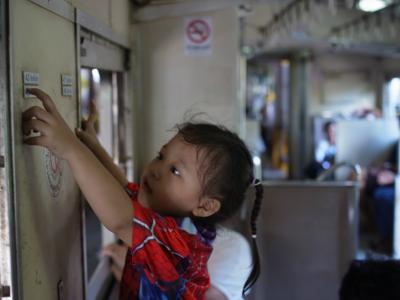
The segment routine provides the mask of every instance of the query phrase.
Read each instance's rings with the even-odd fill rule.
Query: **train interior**
[[[258,224],[258,240],[262,274],[245,299],[300,300],[338,300],[341,281],[352,260],[376,257],[398,258],[400,254],[400,179],[398,171],[399,153],[400,81],[400,0],[106,0],[94,1],[72,0],[1,0],[0,7],[0,299],[68,299],[109,300],[118,299],[118,285],[111,272],[109,259],[101,255],[102,247],[116,241],[116,236],[102,225],[82,195],[67,163],[44,148],[30,147],[23,143],[21,113],[39,101],[26,90],[37,86],[52,96],[59,110],[71,129],[79,127],[92,111],[92,102],[97,108],[96,132],[101,144],[130,181],[137,182],[145,165],[174,133],[173,126],[194,117],[222,124],[236,133],[244,140],[252,155],[255,176],[262,180],[264,194]],[[247,234],[251,204],[249,200],[232,222],[238,231]],[[389,214],[379,211],[375,199],[380,196],[391,199]]]

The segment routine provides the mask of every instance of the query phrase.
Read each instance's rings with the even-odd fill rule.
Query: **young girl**
[[[44,146],[61,158],[67,161],[77,182],[90,205],[103,224],[127,244],[131,245],[127,271],[124,275],[121,291],[121,299],[202,299],[210,284],[206,266],[215,232],[215,225],[228,218],[239,209],[244,200],[246,190],[253,181],[251,156],[244,144],[237,136],[224,128],[209,124],[200,124],[186,123],[178,127],[178,132],[161,150],[155,159],[146,166],[140,181],[140,186],[129,182],[97,153],[98,159],[90,150],[90,142],[85,146],[72,132],[59,113],[50,97],[39,89],[30,89],[29,92],[38,97],[42,102],[45,109],[35,106],[23,112],[23,135],[29,135],[32,130],[41,134],[34,137],[27,136],[24,140],[26,144]],[[253,268],[244,288],[244,293],[253,285],[259,274],[258,256],[255,238],[256,232],[255,223],[258,213],[262,196],[262,186],[256,184],[256,198],[251,217]],[[178,224],[183,217],[190,217],[195,228],[191,234],[181,229]]]

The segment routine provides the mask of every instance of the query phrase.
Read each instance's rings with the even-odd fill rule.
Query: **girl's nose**
[[[152,166],[150,169],[150,175],[152,178],[157,180],[160,179],[160,173],[159,169],[155,166]]]

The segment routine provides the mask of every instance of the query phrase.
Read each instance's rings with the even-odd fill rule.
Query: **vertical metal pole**
[[[80,123],[82,118],[81,105],[81,68],[81,64],[80,60],[81,54],[81,28],[76,19],[75,20],[75,59],[76,69],[75,73],[76,83],[76,91],[77,121],[76,126],[79,127],[82,125]],[[85,213],[85,201],[81,193],[80,206],[81,216],[80,220],[81,243],[82,246],[81,251],[83,270],[84,273],[82,277],[83,279],[82,299],[86,299],[86,292],[87,288],[88,276],[86,256],[86,243],[85,226],[86,222]],[[75,19],[77,16],[77,10],[75,7]]]
[[[111,123],[112,121],[112,151],[113,159],[115,164],[119,164],[120,162],[119,144],[120,140],[119,133],[119,106],[118,96],[121,91],[119,90],[118,85],[118,79],[117,72],[112,72],[111,77],[111,90],[112,95],[111,96],[112,118]]]
[[[20,281],[19,278],[19,254],[17,242],[17,219],[15,207],[16,199],[14,184],[14,161],[13,148],[14,144],[13,133],[13,118],[12,75],[12,28],[10,22],[10,15],[12,12],[12,1],[0,1],[0,103],[2,114],[0,127],[1,133],[0,151],[3,158],[1,173],[1,210],[2,214],[0,217],[1,221],[2,249],[2,261],[1,274],[2,278],[0,284],[0,297],[11,297],[14,299],[20,299],[19,290]]]
[[[300,53],[292,58],[290,82],[291,87],[290,100],[290,106],[289,137],[289,179],[302,179],[303,171],[306,163],[305,159],[306,155],[307,136],[308,98],[308,86],[309,82],[308,75],[308,53]]]
[[[375,107],[379,108],[379,109],[383,114],[384,117],[387,117],[388,113],[387,108],[387,103],[384,103],[383,99],[384,89],[384,83],[385,79],[384,77],[384,73],[382,69],[382,65],[381,58],[376,58],[376,63],[374,64],[374,68],[371,69],[374,88],[375,94]]]

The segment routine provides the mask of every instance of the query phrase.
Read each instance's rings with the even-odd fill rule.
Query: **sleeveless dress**
[[[147,300],[168,299],[204,299],[205,293],[210,286],[210,280],[207,268],[207,262],[212,250],[211,243],[215,235],[215,231],[201,228],[195,234],[187,232],[179,227],[178,222],[175,218],[161,215],[141,205],[137,198],[139,186],[131,182],[126,188],[132,199],[134,210],[134,214],[132,222],[132,244],[128,251],[120,288],[120,299],[124,300],[133,299]]]

